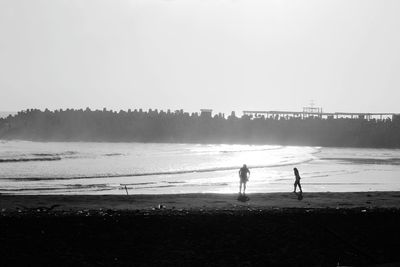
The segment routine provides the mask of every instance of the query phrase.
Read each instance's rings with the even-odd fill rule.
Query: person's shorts
[[[242,183],[246,183],[248,180],[248,178],[246,177],[240,177],[240,182]]]

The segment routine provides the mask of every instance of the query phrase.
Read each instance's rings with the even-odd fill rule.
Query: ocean
[[[165,194],[204,193],[237,193],[239,189],[238,169],[246,163],[251,172],[247,193],[282,192],[293,191],[294,176],[293,171],[294,166],[299,169],[304,192],[393,191],[400,191],[400,149],[333,148],[296,146],[250,145],[236,145],[220,144],[216,145],[192,144],[126,143],[53,142],[5,141],[0,141],[0,194],[127,194]]]

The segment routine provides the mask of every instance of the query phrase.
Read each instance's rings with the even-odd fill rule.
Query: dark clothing
[[[247,182],[248,180],[248,174],[250,174],[250,172],[248,168],[244,167],[243,167],[239,170],[239,174],[241,182]]]
[[[299,171],[298,172],[297,168],[294,169],[295,179],[294,188],[294,192],[296,192],[296,187],[298,186],[300,190],[301,193],[302,191],[302,190],[300,182],[301,176],[300,178]]]
[[[295,177],[296,181],[301,179],[301,178],[297,169],[293,172],[295,173]]]

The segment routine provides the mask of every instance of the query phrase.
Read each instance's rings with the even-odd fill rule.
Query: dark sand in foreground
[[[292,193],[251,194],[248,202],[239,202],[236,195],[198,194],[178,195],[94,196],[22,196],[0,195],[0,266],[161,266],[335,266],[339,265],[366,266],[400,266],[400,192],[364,192],[360,193],[304,193],[301,201]]]
[[[167,209],[205,209],[209,210],[224,209],[252,209],[313,208],[356,208],[360,207],[373,208],[400,208],[400,192],[354,192],[350,193],[303,193],[303,199],[299,202],[298,194],[290,193],[282,193],[252,194],[248,195],[250,200],[246,202],[237,201],[237,194],[189,194],[167,195],[59,195],[0,195],[0,209],[5,209],[9,211],[21,210],[40,207],[49,207],[58,205],[52,209],[65,211],[72,210],[97,210],[101,209],[130,210],[139,210],[156,208],[161,204]]]

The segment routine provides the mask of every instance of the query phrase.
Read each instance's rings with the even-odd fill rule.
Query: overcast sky
[[[197,110],[201,108],[212,108],[217,111],[242,110],[300,110],[312,100],[326,111],[373,112],[400,112],[400,0],[335,0],[331,1],[311,0],[224,1],[212,0],[187,0],[183,1],[149,0],[142,1],[130,0],[0,0],[0,111],[15,111],[28,108],[107,108],[112,109],[145,108]]]

